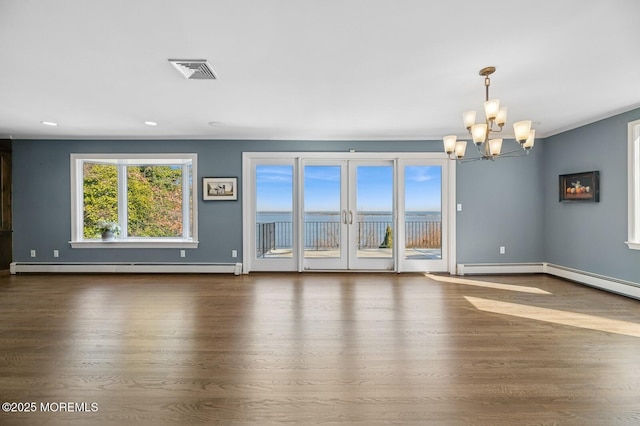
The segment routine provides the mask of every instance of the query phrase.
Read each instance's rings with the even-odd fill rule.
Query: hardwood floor
[[[0,393],[2,402],[35,403],[35,413],[2,412],[1,425],[65,424],[78,425],[108,424],[121,425],[210,424],[233,425],[305,424],[536,425],[623,425],[640,423],[640,302],[548,276],[449,277],[414,274],[334,274],[254,273],[247,276],[217,275],[34,275],[0,276]]]

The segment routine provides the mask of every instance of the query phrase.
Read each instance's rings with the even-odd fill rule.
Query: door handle
[[[353,224],[353,213],[350,209],[349,214],[349,224]]]
[[[342,213],[343,219],[343,223],[346,224],[347,224],[347,214],[346,210],[343,210]]]

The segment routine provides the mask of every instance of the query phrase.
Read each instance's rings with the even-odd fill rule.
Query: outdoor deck
[[[404,236],[405,240],[405,254],[407,259],[441,259],[441,231],[442,225],[440,221],[405,222]],[[256,224],[257,233],[256,238],[256,253],[258,257],[267,258],[283,258],[292,257],[293,243],[293,222],[265,222]],[[309,222],[304,223],[303,231],[304,235],[304,248],[305,258],[324,258],[339,257],[341,222]],[[393,222],[383,221],[369,222],[359,221],[355,223],[357,227],[357,237],[358,257],[379,258],[391,258],[393,243]]]
[[[437,249],[405,249],[405,255],[407,259],[441,259],[441,249]],[[391,258],[393,255],[391,247],[382,249],[358,249],[358,257],[373,258]],[[334,258],[339,257],[340,251],[336,249],[328,249],[324,250],[305,250],[304,253],[305,258]],[[265,253],[264,258],[288,258],[292,257],[292,248],[286,249],[275,249],[269,252]]]

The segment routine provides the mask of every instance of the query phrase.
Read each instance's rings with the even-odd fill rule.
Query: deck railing
[[[276,248],[276,223],[273,222],[269,223],[257,223],[256,230],[256,255],[259,257],[263,257],[267,254],[272,251]]]
[[[291,249],[293,245],[293,229],[292,222],[268,222],[266,223],[257,223],[256,232],[256,249],[258,257],[263,256],[276,249]],[[304,250],[331,250],[340,246],[340,222],[305,222],[303,230],[304,234]],[[441,221],[406,221],[405,226],[405,248],[441,248]],[[390,236],[387,231],[392,229],[392,223],[388,221],[357,221],[358,231],[358,248],[365,249],[379,248],[386,242],[392,245],[396,238],[392,230]]]

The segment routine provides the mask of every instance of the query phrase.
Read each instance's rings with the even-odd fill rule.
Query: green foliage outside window
[[[127,166],[127,213],[128,217],[127,232],[129,237],[182,237],[182,166],[155,166]],[[96,225],[100,221],[118,221],[118,178],[116,165],[85,162],[83,170],[84,174],[84,238],[100,238]]]
[[[83,164],[84,187],[83,185],[84,205],[84,225],[83,236],[88,239],[100,237],[100,232],[97,227],[99,221],[118,221],[117,166],[108,164],[87,163]]]

